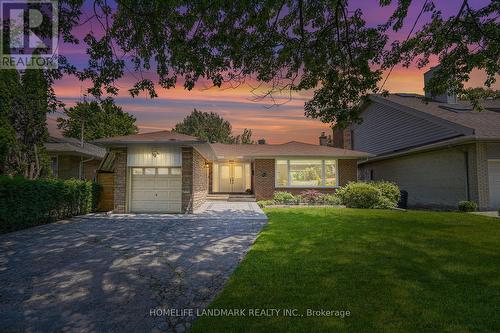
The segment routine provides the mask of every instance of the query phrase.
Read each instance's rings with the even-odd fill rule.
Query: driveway
[[[202,215],[175,216],[147,215],[113,216],[100,215],[80,217],[0,236],[0,332],[47,332],[52,331],[83,332],[182,331],[195,319],[179,310],[205,308],[221,289],[232,272],[246,253],[267,220],[255,203],[216,203]],[[178,309],[174,316],[167,316],[157,309]]]

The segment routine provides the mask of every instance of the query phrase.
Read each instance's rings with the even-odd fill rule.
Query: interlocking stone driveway
[[[99,216],[81,217],[0,236],[0,332],[51,332],[55,331],[76,332],[116,332],[183,331],[195,319],[188,317],[150,316],[150,310],[158,308],[202,308],[207,306],[224,285],[228,278],[250,247],[266,220],[255,216],[245,219],[244,213],[233,219],[227,214],[208,214],[206,218],[187,219],[133,216],[126,218]]]

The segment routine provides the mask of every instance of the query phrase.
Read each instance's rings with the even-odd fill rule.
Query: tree
[[[8,170],[7,163],[11,150],[16,146],[16,133],[10,121],[13,114],[14,110],[19,110],[19,102],[16,98],[17,96],[21,96],[21,85],[19,75],[16,70],[7,69],[3,70],[0,70],[0,174],[5,174]]]
[[[81,139],[83,130],[83,139],[87,141],[114,136],[119,136],[135,134],[139,131],[135,123],[137,118],[123,111],[121,107],[117,106],[110,100],[106,100],[101,102],[94,101],[90,102],[80,102],[66,111],[66,118],[60,117],[57,120],[59,129],[61,129],[64,136]]]
[[[89,91],[96,96],[119,93],[116,81],[124,75],[125,69],[138,72],[155,70],[156,78],[139,77],[129,91],[134,96],[145,90],[152,97],[156,96],[156,86],[171,88],[180,80],[186,89],[192,89],[200,79],[211,81],[214,86],[238,85],[250,78],[267,84],[269,88],[261,97],[268,97],[278,105],[280,94],[309,89],[314,91],[313,98],[305,103],[305,115],[329,123],[346,124],[359,121],[359,109],[370,93],[383,93],[385,81],[396,64],[426,66],[431,56],[437,56],[442,66],[427,88],[431,93],[438,95],[448,88],[471,99],[476,98],[464,89],[463,82],[476,67],[487,73],[485,87],[491,87],[500,71],[500,31],[498,18],[500,1],[492,1],[478,9],[471,8],[468,0],[462,0],[456,15],[445,18],[433,0],[424,0],[416,22],[408,22],[407,16],[412,0],[379,0],[380,6],[396,5],[393,14],[376,26],[367,26],[364,20],[364,13],[347,0],[223,1],[218,2],[153,0],[149,1],[120,0],[112,6],[101,0],[94,0],[93,15],[89,20],[95,20],[103,31],[89,32],[84,39],[90,56],[88,67],[78,70],[64,59],[61,60],[62,68],[84,80],[92,80],[93,86]],[[80,23],[82,1],[60,0],[61,33],[66,41],[74,41],[71,28]],[[400,31],[404,25],[412,28],[406,39],[388,46],[388,36],[391,31]],[[419,21],[424,14],[431,19],[416,31]],[[383,70],[388,70],[389,74],[383,78]]]
[[[194,109],[192,113],[183,119],[183,121],[175,125],[172,131],[184,134],[194,136],[209,142],[228,143],[238,143],[245,144],[254,143],[251,139],[252,131],[248,129],[244,129],[243,133],[234,137],[232,134],[232,128],[230,123],[214,112],[204,112]]]
[[[0,86],[1,108],[2,113],[1,126],[2,136],[5,132],[6,136],[2,138],[3,150],[5,157],[2,168],[4,173],[23,176],[30,179],[37,179],[48,164],[48,157],[44,148],[44,143],[48,136],[46,117],[50,109],[51,92],[50,81],[43,69],[30,69],[25,70],[22,76],[15,70],[7,70],[1,71],[2,82]]]

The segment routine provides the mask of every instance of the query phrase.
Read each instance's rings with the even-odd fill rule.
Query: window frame
[[[332,158],[317,158],[313,157],[303,158],[295,158],[275,158],[275,171],[274,182],[275,188],[329,188],[339,188],[339,168],[338,159]],[[322,185],[309,186],[297,185],[292,185],[291,182],[290,166],[290,162],[295,160],[321,160],[321,165]],[[278,184],[277,171],[278,161],[286,161],[287,169],[287,185],[283,186]],[[326,161],[335,161],[335,185],[326,185]]]

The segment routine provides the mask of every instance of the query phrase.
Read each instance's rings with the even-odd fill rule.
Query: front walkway
[[[193,309],[206,307],[221,289],[233,271],[249,249],[266,220],[252,203],[218,203],[207,203],[206,212],[194,218],[163,216],[86,216],[37,227],[0,236],[0,332],[29,331],[102,332],[149,332],[155,329],[162,332],[181,331],[188,327],[194,318],[181,313],[176,316],[155,316],[154,309]]]

